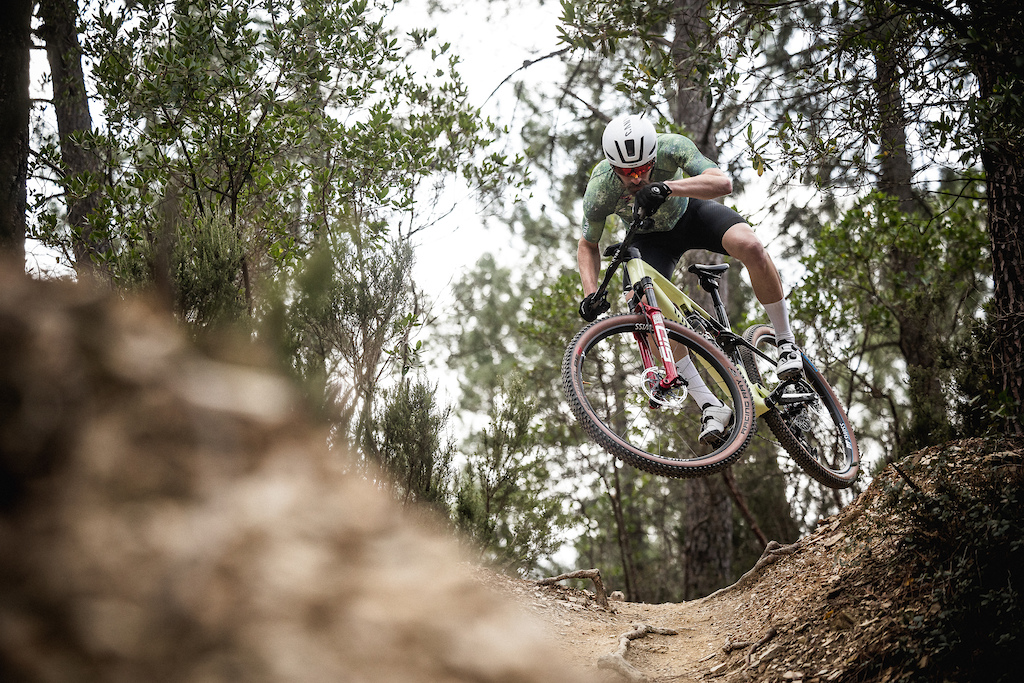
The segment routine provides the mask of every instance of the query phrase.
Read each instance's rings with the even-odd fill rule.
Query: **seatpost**
[[[731,327],[727,311],[716,283],[714,289],[710,292],[714,306],[716,316],[723,326],[724,328],[728,329]]]
[[[727,329],[731,327],[728,314],[720,293],[719,285],[717,276],[710,276],[699,273],[699,281],[702,288],[710,294],[712,301],[716,317],[723,327]]]

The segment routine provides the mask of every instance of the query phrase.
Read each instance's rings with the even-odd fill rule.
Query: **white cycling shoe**
[[[732,409],[727,406],[715,406],[707,403],[702,410],[702,430],[699,436],[699,441],[706,445],[712,445],[724,439],[729,424],[733,414]]]
[[[778,346],[779,353],[776,370],[776,374],[780,381],[786,381],[796,379],[802,375],[803,367],[802,355],[794,342],[783,341]]]

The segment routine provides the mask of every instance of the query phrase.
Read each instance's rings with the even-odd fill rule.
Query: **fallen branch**
[[[617,650],[610,654],[600,657],[598,661],[598,668],[614,670],[624,677],[629,683],[647,683],[648,678],[625,659],[629,644],[633,640],[641,638],[648,634],[667,635],[678,635],[676,630],[651,626],[641,623],[633,624],[633,630],[620,636]]]
[[[754,644],[754,641],[733,641],[728,638],[722,650],[727,654],[731,654],[732,652],[744,649]]]
[[[550,577],[536,581],[537,585],[552,585],[560,581],[568,579],[589,579],[593,581],[595,588],[596,599],[599,605],[604,608],[609,608],[608,598],[598,569],[590,569],[586,570],[579,570],[554,577]]]
[[[745,587],[753,583],[756,578],[762,574],[766,567],[776,562],[783,557],[794,554],[799,548],[799,541],[789,545],[783,546],[776,541],[770,541],[755,566],[743,575],[738,581],[707,596],[703,600],[714,598]]]

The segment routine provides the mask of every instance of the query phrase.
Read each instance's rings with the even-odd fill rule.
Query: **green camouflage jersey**
[[[611,215],[617,216],[628,225],[632,219],[632,199],[606,159],[598,164],[593,171],[585,192],[584,201],[583,238],[594,243],[598,242]],[[697,175],[717,166],[701,154],[693,142],[685,136],[674,134],[660,134],[658,138],[656,162],[650,177],[651,181],[666,181]],[[687,208],[688,197],[670,196],[665,203],[653,216],[653,227],[646,232],[662,232],[672,229]]]

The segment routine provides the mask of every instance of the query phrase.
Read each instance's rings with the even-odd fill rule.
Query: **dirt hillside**
[[[771,546],[756,567],[733,586],[705,598],[681,604],[641,604],[610,601],[608,609],[598,605],[593,591],[487,575],[498,589],[512,594],[547,625],[551,637],[572,661],[597,681],[764,681],[933,680],[928,655],[909,657],[892,651],[911,625],[943,611],[929,587],[919,586],[898,554],[911,522],[900,512],[899,501],[911,492],[934,493],[938,482],[956,482],[960,486],[973,486],[986,481],[1011,479],[1020,484],[1024,465],[1024,449],[1019,442],[969,440],[922,451],[903,462],[883,470],[861,497],[838,515],[822,521],[814,532],[790,546]],[[623,657],[611,656],[637,624],[674,631],[674,635],[651,633],[629,641]],[[978,680],[968,673],[962,680]]]
[[[407,512],[345,456],[329,449],[322,429],[309,421],[291,384],[272,372],[246,342],[208,351],[197,348],[160,308],[60,282],[34,282],[0,266],[0,681],[268,681],[568,683],[575,681],[956,681],[1015,682],[1024,627],[1024,444],[1000,439],[962,441],[926,450],[882,472],[856,502],[792,546],[771,546],[756,567],[734,586],[689,604],[606,604],[584,589],[507,579],[469,564],[447,529]]]

